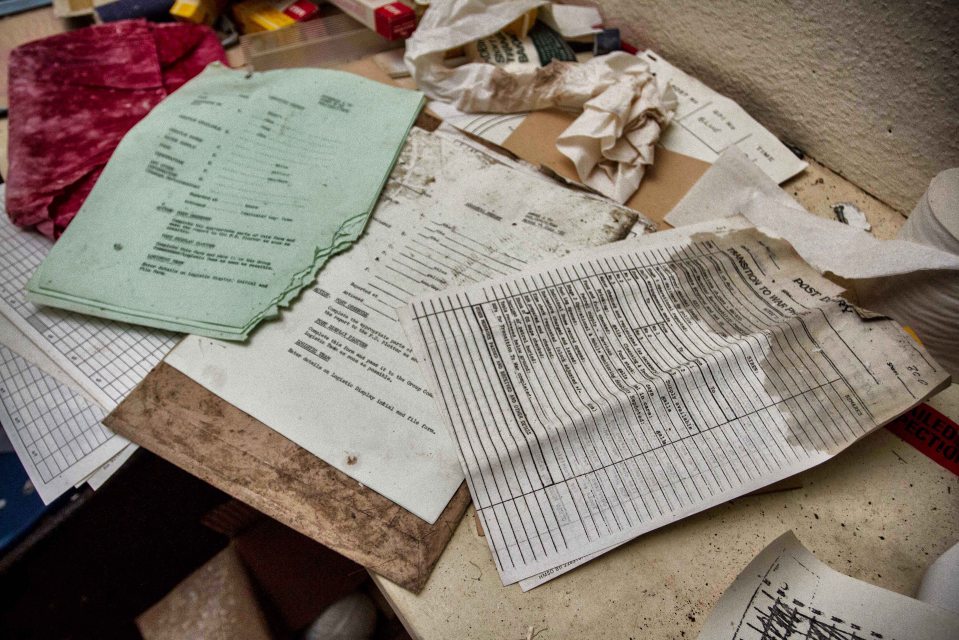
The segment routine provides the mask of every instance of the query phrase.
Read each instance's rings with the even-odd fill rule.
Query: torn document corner
[[[168,363],[227,401],[345,473],[427,521],[434,522],[462,482],[463,474],[454,446],[430,396],[427,380],[418,368],[394,311],[416,295],[520,270],[530,261],[565,254],[576,248],[622,239],[636,221],[635,213],[591,195],[562,188],[536,174],[509,167],[458,140],[414,128],[362,239],[353,249],[334,258],[279,323],[264,325],[247,344],[230,344],[189,336],[166,358]]]
[[[819,560],[803,546],[791,531],[772,542],[745,568],[723,595],[710,614],[698,640],[761,640],[765,638],[833,638],[837,639],[908,638],[915,640],[948,640],[954,638],[959,619],[953,612],[849,577],[834,570]]]
[[[463,0],[432,6],[407,44],[406,62],[418,87],[433,98],[451,103],[460,111],[476,113],[513,113],[555,107],[585,110],[560,139],[560,150],[575,163],[580,181],[622,204],[637,188],[645,169],[653,160],[653,146],[669,122],[676,103],[669,87],[660,88],[650,72],[647,60],[621,52],[595,57],[584,63],[553,61],[544,67],[532,66],[509,70],[492,64],[470,63],[451,69],[443,64],[445,52],[496,32],[543,2],[481,2],[477,0]]]
[[[34,302],[125,322],[231,340],[243,340],[262,320],[276,315],[311,281],[330,256],[350,246],[362,231],[423,100],[421,94],[380,84],[345,72],[315,69],[289,69],[250,74],[213,64],[153,109],[121,142],[76,219],[28,283],[28,298]]]
[[[587,251],[484,282],[415,298],[399,315],[429,376],[437,409],[457,441],[469,488],[504,584],[524,580],[793,475],[831,458],[860,438],[909,409],[945,385],[949,376],[891,319],[864,321],[841,296],[842,289],[819,275],[786,243],[767,237],[739,217],[659,233]]]

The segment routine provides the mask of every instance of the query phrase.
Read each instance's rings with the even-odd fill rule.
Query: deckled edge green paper
[[[397,147],[391,162],[379,186],[365,210],[346,220],[333,235],[329,246],[315,248],[313,263],[302,271],[293,275],[289,285],[280,295],[272,299],[264,310],[254,316],[248,324],[238,331],[227,329],[223,325],[197,321],[185,321],[181,318],[169,318],[154,314],[147,314],[132,310],[117,311],[117,307],[101,305],[87,298],[80,298],[61,293],[55,296],[44,293],[35,283],[40,267],[27,284],[26,298],[36,304],[46,305],[123,322],[130,322],[130,318],[137,318],[137,324],[171,331],[197,334],[219,339],[235,341],[245,341],[254,328],[263,321],[280,315],[280,310],[289,307],[302,290],[314,282],[319,272],[330,257],[350,247],[359,239],[371,215],[403,149],[410,130],[421,112],[425,99],[421,93],[419,104],[406,124],[403,140]],[[360,76],[356,76],[366,82],[376,82]]]

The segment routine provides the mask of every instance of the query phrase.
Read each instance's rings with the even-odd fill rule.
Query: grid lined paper
[[[45,237],[15,227],[5,215],[0,215],[0,311],[69,374],[74,380],[106,409],[111,410],[134,388],[174,345],[180,336],[176,334],[83,315],[73,312],[35,305],[26,300],[24,292],[28,279],[46,256],[53,244]]]
[[[105,413],[102,408],[87,402],[81,394],[60,383],[8,348],[0,344],[0,421],[41,498],[48,504],[84,479],[122,450],[129,443],[100,425]]]

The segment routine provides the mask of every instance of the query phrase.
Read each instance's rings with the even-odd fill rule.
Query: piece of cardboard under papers
[[[655,161],[648,169],[638,189],[624,205],[642,213],[659,225],[663,225],[665,216],[711,165],[707,162],[657,146],[655,150]],[[577,173],[572,161],[557,149],[555,142],[558,137],[575,120],[575,114],[557,109],[550,109],[530,113],[503,143],[503,147],[520,158],[551,171],[569,182],[578,183]]]
[[[161,363],[106,421],[124,433],[134,434],[134,442],[151,442],[147,449],[307,536],[335,550],[414,593],[421,591],[469,503],[468,491],[462,485],[433,526],[338,471],[214,395],[174,369]],[[385,84],[396,85],[369,57],[336,67]],[[415,125],[432,132],[440,121],[422,112]],[[188,407],[202,407],[199,417]],[[193,419],[204,421],[201,427],[194,426]]]
[[[107,426],[172,463],[264,513],[413,592],[419,593],[471,500],[465,486],[461,486],[434,525],[430,525],[382,496],[368,489],[218,397],[168,365],[161,363],[104,422]]]

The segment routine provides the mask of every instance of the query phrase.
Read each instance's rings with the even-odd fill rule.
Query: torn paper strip
[[[584,63],[554,61],[543,67],[508,70],[491,64],[471,63],[451,69],[444,65],[444,53],[497,32],[530,9],[546,3],[534,1],[518,2],[460,0],[432,6],[407,44],[406,62],[418,87],[432,98],[449,102],[463,112],[510,113],[557,107],[585,111],[564,134],[561,150],[572,159],[582,182],[622,204],[634,192],[653,157],[653,146],[670,120],[676,102],[668,89],[662,91],[653,79],[646,61],[622,52],[596,57]]]

